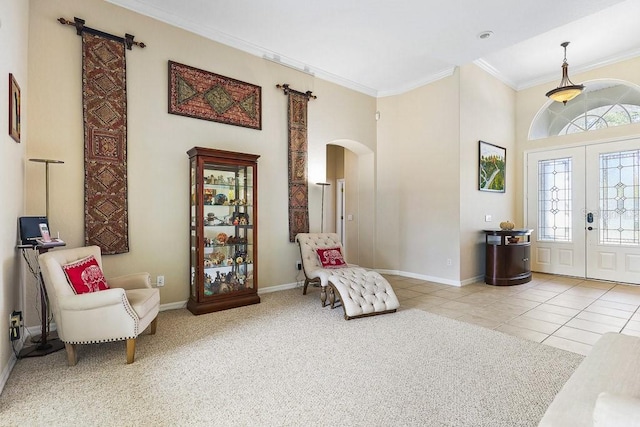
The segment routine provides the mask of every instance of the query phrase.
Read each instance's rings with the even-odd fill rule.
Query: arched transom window
[[[529,140],[589,131],[634,123],[640,123],[640,88],[627,82],[606,80],[608,81],[594,81],[585,83],[585,89],[583,93],[565,105],[557,102],[551,102],[545,105],[537,115],[532,124],[529,136]]]

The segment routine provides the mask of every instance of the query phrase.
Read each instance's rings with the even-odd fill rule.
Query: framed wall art
[[[9,76],[9,134],[16,142],[20,143],[20,105],[21,103],[20,88],[12,73],[10,73]]]
[[[479,190],[482,191],[505,193],[506,168],[506,148],[500,147],[483,141],[479,141]]]

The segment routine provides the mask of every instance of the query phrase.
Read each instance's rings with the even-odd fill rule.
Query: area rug
[[[114,254],[129,252],[127,197],[127,123],[125,46],[123,39],[95,31],[82,31],[83,61],[83,94],[85,161],[85,245],[99,245],[103,254]]]
[[[301,289],[262,294],[262,304],[196,316],[184,309],[161,312],[156,336],[144,334],[138,338],[136,362],[126,366],[124,342],[79,346],[78,365],[68,368],[64,351],[44,357],[18,360],[0,398],[0,425],[25,425],[282,426],[535,426],[558,391],[584,357],[579,355],[414,309],[400,309],[397,313],[345,321],[341,309],[322,308],[315,292],[303,297]]]

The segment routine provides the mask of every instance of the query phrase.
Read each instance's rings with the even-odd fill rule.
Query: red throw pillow
[[[320,262],[323,268],[341,268],[347,266],[339,247],[335,247],[331,248],[320,248],[316,249]]]
[[[108,285],[100,267],[93,255],[63,266],[64,271],[68,281],[76,294],[80,294],[94,292],[109,289]]]

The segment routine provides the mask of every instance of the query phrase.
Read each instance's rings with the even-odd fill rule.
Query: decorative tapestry
[[[85,158],[85,245],[99,245],[103,254],[113,254],[129,252],[127,200],[127,126],[125,45],[124,41],[105,34],[83,31],[82,35],[83,57],[83,95]]]
[[[288,84],[275,86],[282,89],[284,94],[288,95],[288,145],[289,201],[289,241],[294,243],[297,233],[309,233],[309,228],[307,162],[308,143],[307,138],[307,108],[309,99],[317,99],[310,91],[303,93],[290,89]]]
[[[169,113],[261,130],[261,87],[178,63],[169,60]]]

